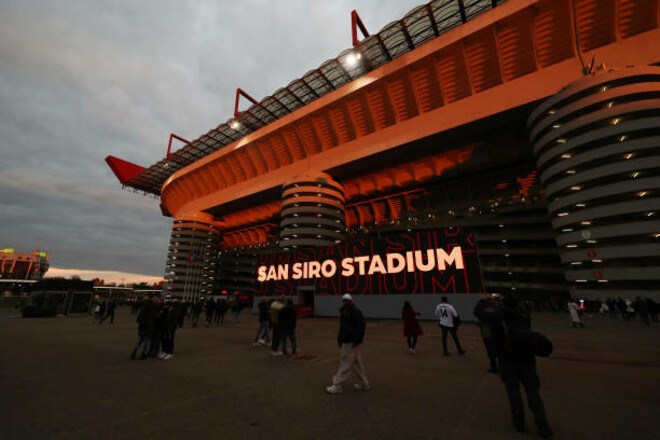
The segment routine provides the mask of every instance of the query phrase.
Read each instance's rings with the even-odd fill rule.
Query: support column
[[[164,288],[166,293],[184,300],[195,300],[203,296],[213,293],[215,286],[215,267],[220,243],[221,233],[212,216],[204,213],[196,213],[176,218],[173,223],[167,261],[165,278],[167,282]]]
[[[593,298],[623,297],[633,299],[637,296],[660,299],[660,152],[660,67],[645,66],[629,68],[584,77],[570,84],[540,105],[528,118],[528,128],[555,233],[567,279],[575,296]]]
[[[330,175],[320,172],[316,172],[294,177],[283,185],[280,231],[280,247],[285,248],[300,246],[329,246],[342,241],[345,233],[345,220],[343,187],[332,179]]]

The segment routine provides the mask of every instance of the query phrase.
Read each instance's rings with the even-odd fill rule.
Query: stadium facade
[[[14,249],[8,248],[0,249],[0,280],[9,280],[36,281],[41,280],[49,268],[50,253],[36,250],[31,254],[23,253],[16,253]]]
[[[399,317],[402,300],[409,299],[428,317],[440,294],[448,294],[465,314],[483,291],[516,294],[535,302],[559,301],[570,295],[587,298],[644,296],[660,300],[660,213],[660,88],[659,9],[657,0],[437,0],[420,6],[371,36],[356,13],[352,14],[354,46],[252,106],[146,169],[109,155],[106,160],[124,187],[159,196],[163,214],[174,218],[165,276],[170,294],[186,298],[237,291],[249,295],[289,295],[315,308],[316,315],[335,315],[339,293],[353,292],[369,317]]]

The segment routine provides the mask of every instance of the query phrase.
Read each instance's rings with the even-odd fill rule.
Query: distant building
[[[8,248],[6,249],[0,249],[0,279],[23,280],[41,280],[49,268],[50,253],[35,250],[32,254],[15,253],[14,249]]]

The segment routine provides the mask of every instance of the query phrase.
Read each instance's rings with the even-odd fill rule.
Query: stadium
[[[0,279],[5,280],[37,281],[42,279],[49,268],[50,254],[36,249],[32,254],[22,253],[16,253],[14,249],[8,248],[0,249]]]
[[[186,145],[146,168],[109,155],[106,160],[123,187],[159,197],[163,214],[174,219],[165,271],[167,293],[185,299],[236,293],[248,297],[287,294],[319,316],[336,316],[340,293],[352,293],[368,317],[399,317],[402,301],[411,299],[427,318],[443,294],[467,316],[483,291],[513,294],[538,305],[558,304],[570,295],[588,299],[640,296],[660,300],[660,222],[658,218],[660,178],[660,48],[658,0],[438,0],[421,5],[372,35],[354,10],[351,16],[353,46],[260,101],[238,88],[234,116],[191,142],[171,134]],[[240,98],[251,101],[249,109],[238,112]]]

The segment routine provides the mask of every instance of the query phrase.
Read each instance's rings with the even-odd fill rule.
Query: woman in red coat
[[[423,335],[423,332],[417,320],[416,316],[421,314],[420,312],[416,312],[412,307],[409,301],[405,301],[402,312],[402,317],[404,324],[404,335],[407,339],[410,354],[414,355],[418,336]]]

